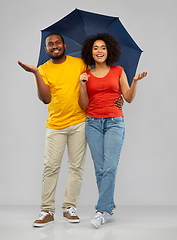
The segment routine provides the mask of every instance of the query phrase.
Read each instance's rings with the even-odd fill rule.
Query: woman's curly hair
[[[92,35],[86,38],[82,47],[81,54],[83,61],[88,65],[94,65],[95,63],[95,61],[92,56],[92,48],[95,41],[100,40],[104,41],[106,45],[108,53],[108,56],[106,60],[107,65],[110,66],[119,60],[119,59],[121,55],[121,48],[119,43],[113,36],[108,33],[100,33],[96,35]]]

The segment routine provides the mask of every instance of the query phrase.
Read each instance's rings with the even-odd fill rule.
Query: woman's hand
[[[87,75],[87,73],[82,73],[80,76],[80,81],[86,83],[84,82],[88,81],[88,79],[90,75]]]
[[[126,101],[126,102],[131,103],[133,100],[136,94],[138,82],[140,80],[147,76],[147,72],[144,72],[137,75],[133,78],[133,83],[132,81],[131,87],[129,87],[126,74],[125,73],[123,69],[120,80],[121,91],[123,96]]]
[[[145,77],[147,76],[147,72],[142,72],[144,73],[141,73],[135,76],[133,80],[136,81],[140,80]]]

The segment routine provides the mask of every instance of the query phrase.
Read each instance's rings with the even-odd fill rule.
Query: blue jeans
[[[102,212],[106,212],[111,213],[114,208],[116,207],[114,201],[114,195],[115,183],[117,168],[122,147],[124,140],[125,130],[124,121],[124,117],[102,118],[92,118],[87,115],[86,124],[86,137],[91,153],[94,165],[97,184],[99,195],[98,201],[95,209]]]

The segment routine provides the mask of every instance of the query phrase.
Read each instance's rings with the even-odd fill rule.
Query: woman
[[[134,77],[131,87],[129,87],[126,75],[122,67],[112,65],[118,61],[121,54],[119,44],[115,38],[109,34],[104,33],[89,37],[86,39],[82,49],[82,58],[86,64],[95,66],[90,70],[80,75],[80,93],[79,102],[80,106],[83,110],[87,110],[86,129],[86,136],[94,164],[97,184],[99,195],[98,201],[95,208],[96,212],[91,219],[91,223],[97,228],[99,228],[101,224],[113,221],[115,220],[113,209],[116,207],[114,201],[114,195],[115,181],[118,163],[124,139],[125,130],[124,123],[124,116],[122,110],[116,107],[116,99],[123,95],[124,99],[130,104],[135,97],[138,81],[146,76],[148,72],[144,72]]]

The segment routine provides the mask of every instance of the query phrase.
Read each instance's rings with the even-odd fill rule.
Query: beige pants
[[[83,173],[83,169],[85,161],[86,144],[85,131],[85,122],[81,123],[73,126],[58,130],[52,129],[47,128],[46,133],[45,153],[44,166],[42,186],[42,199],[41,210],[48,210],[55,214],[55,196],[57,183],[63,155],[66,145],[68,149],[68,158],[69,170],[67,183],[63,200],[63,205],[62,207],[64,210],[69,207],[76,207],[79,198],[82,181]]]

